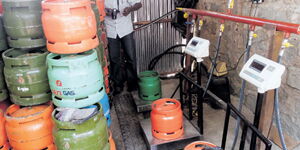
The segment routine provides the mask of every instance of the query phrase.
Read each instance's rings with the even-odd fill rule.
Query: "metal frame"
[[[278,21],[265,19],[252,17],[246,16],[235,15],[226,13],[223,13],[211,11],[201,10],[185,8],[178,8],[178,10],[186,12],[194,15],[207,16],[211,17],[216,18],[222,19],[223,21],[227,20],[231,21],[236,22],[247,24],[254,26],[275,26],[275,27],[277,31],[281,31],[289,33],[300,34],[300,24],[296,24],[292,23]]]
[[[252,139],[255,139],[255,142],[257,137],[265,144],[265,150],[271,150],[272,144],[257,128],[257,125],[253,125],[250,121],[246,119],[246,117],[233,106],[230,99],[228,103],[224,105],[224,101],[208,90],[207,94],[214,99],[217,103],[221,105],[224,110],[226,110],[226,113],[224,125],[222,141],[222,148],[225,150],[226,143],[229,123],[229,121],[232,111],[238,117],[240,118],[242,123],[243,123],[243,128],[240,145],[240,150],[244,150],[248,129],[252,130]],[[204,119],[203,108],[203,103],[204,103],[202,95],[204,89],[201,85],[201,63],[198,63],[197,72],[197,83],[191,78],[187,76],[184,72],[179,72],[179,76],[180,84],[179,82],[180,88],[179,86],[180,94],[180,100],[182,104],[182,108],[184,108],[183,93],[183,88],[185,80],[188,85],[188,89],[186,90],[190,91],[191,85],[195,86],[197,89],[197,103],[198,117],[197,124],[198,122],[199,133],[203,135],[204,131],[203,123]],[[263,94],[259,94],[258,96],[257,109],[257,113],[255,117],[256,119],[254,120],[259,120],[260,115],[258,114],[261,110]],[[189,92],[188,104],[189,108],[189,119],[191,120],[193,116],[192,115],[193,110],[191,106],[191,92]],[[251,141],[251,145],[250,150],[255,150],[255,147],[256,143],[255,143]]]

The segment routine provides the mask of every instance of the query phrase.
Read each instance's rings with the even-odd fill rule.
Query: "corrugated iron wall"
[[[142,71],[147,70],[149,62],[156,56],[161,53],[168,48],[176,44],[182,43],[182,39],[180,33],[173,28],[170,23],[157,23],[150,26],[146,28],[135,32],[135,35],[137,51],[136,56],[137,56],[138,72]],[[134,17],[134,22],[147,21],[153,20],[171,11],[175,8],[174,4],[174,0],[142,0],[143,7],[139,11],[135,12]],[[156,66],[155,70],[161,73],[170,73],[179,71],[181,69],[180,60],[180,56],[176,55],[168,55],[163,58]],[[172,16],[169,16],[168,19],[172,19]]]

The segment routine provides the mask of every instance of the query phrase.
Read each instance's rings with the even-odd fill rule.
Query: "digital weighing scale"
[[[241,78],[252,84],[258,88],[257,104],[256,105],[255,114],[253,124],[256,128],[258,128],[260,119],[262,106],[264,98],[265,95],[267,91],[279,88],[281,84],[281,78],[285,70],[285,66],[259,55],[255,54],[247,61],[247,62],[242,69],[239,75]],[[253,132],[250,145],[250,149],[255,149],[256,143],[256,136]]]

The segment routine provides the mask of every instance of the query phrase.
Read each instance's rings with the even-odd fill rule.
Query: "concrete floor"
[[[225,110],[216,110],[205,104],[204,107],[204,133],[203,140],[206,141],[213,143],[219,146],[221,145],[221,144],[225,114]],[[118,121],[117,115],[115,110],[113,106],[111,111],[112,119],[112,124],[110,128],[113,134],[113,137],[115,140],[117,147],[118,150],[125,150],[125,146],[122,140],[121,130]],[[162,83],[163,93],[163,97],[170,97],[176,88],[178,84],[178,80],[163,80]],[[235,119],[231,116],[230,122],[229,131],[227,139],[226,149],[231,150],[231,147],[233,139],[233,135],[235,123]],[[277,146],[273,144],[273,146],[272,150],[280,150]],[[178,92],[177,92],[174,98],[179,100],[179,96]],[[249,145],[245,145],[245,150],[249,150]],[[195,119],[191,121],[196,125],[196,117]],[[238,144],[235,149],[238,149],[239,143],[238,141]]]

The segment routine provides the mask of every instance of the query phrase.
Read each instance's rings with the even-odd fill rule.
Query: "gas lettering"
[[[63,95],[70,96],[74,96],[75,94],[75,92],[73,91],[63,91]]]
[[[61,91],[53,90],[52,89],[52,93],[56,95],[62,95],[62,92]]]
[[[29,91],[29,88],[25,87],[17,87],[18,91],[26,92]]]

